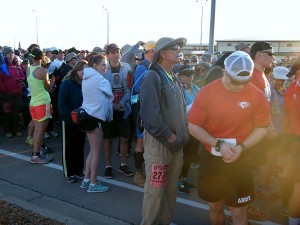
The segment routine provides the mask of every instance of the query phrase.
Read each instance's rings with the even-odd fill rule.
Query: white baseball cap
[[[246,81],[250,80],[254,68],[254,64],[252,59],[251,59],[250,55],[242,51],[236,51],[230,55],[226,58],[224,62],[225,70],[230,76],[233,80],[242,81]]]
[[[278,66],[274,68],[273,71],[273,75],[274,79],[279,79],[286,80],[289,78],[285,75],[287,75],[289,71],[286,67],[282,66]]]

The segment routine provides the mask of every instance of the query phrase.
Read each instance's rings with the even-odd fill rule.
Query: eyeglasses
[[[266,51],[260,51],[263,53],[267,53],[269,55],[267,56],[271,56],[270,57],[274,55],[274,53]]]
[[[173,45],[168,47],[164,50],[180,50],[181,49],[179,45]]]

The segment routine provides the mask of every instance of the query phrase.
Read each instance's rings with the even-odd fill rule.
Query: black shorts
[[[300,136],[298,136],[290,134],[286,134],[285,136],[287,143],[284,154],[289,154],[291,158],[291,178],[294,183],[299,183],[300,181],[300,172],[299,174],[300,168]]]
[[[212,155],[203,149],[200,156],[200,163],[198,179],[198,194],[200,198],[208,202],[217,202],[223,199],[225,200],[226,204],[232,207],[241,207],[249,204],[253,201],[255,197],[254,192],[254,187],[251,164],[251,160],[248,160],[248,154],[244,153],[236,162],[232,163],[225,163],[221,157],[216,156]]]
[[[90,116],[87,120],[78,126],[78,128],[84,132],[89,132],[95,129],[96,128],[101,128],[101,120],[94,117],[92,117]]]
[[[111,139],[115,137],[118,137],[129,138],[130,134],[130,120],[128,116],[126,119],[123,119],[123,112],[114,111],[113,114],[113,121],[107,122],[102,122],[103,137],[106,139]]]

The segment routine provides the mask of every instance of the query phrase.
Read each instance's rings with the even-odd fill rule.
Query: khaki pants
[[[177,185],[183,161],[183,150],[172,152],[166,148],[152,136],[146,132],[144,134],[144,154],[145,164],[146,180],[144,190],[143,208],[142,213],[143,219],[141,225],[158,225],[156,224],[166,225],[170,224],[175,208],[177,194]]]

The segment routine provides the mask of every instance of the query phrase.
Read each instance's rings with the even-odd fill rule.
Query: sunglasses
[[[267,53],[269,55],[267,56],[271,56],[270,57],[274,55],[274,53],[265,51],[260,51],[263,53]]]
[[[180,46],[178,45],[173,45],[168,47],[164,50],[180,50]]]
[[[233,84],[235,86],[245,85],[250,82],[250,81],[252,77],[248,80],[244,81],[237,81],[231,78],[229,74],[228,77],[232,85]]]

